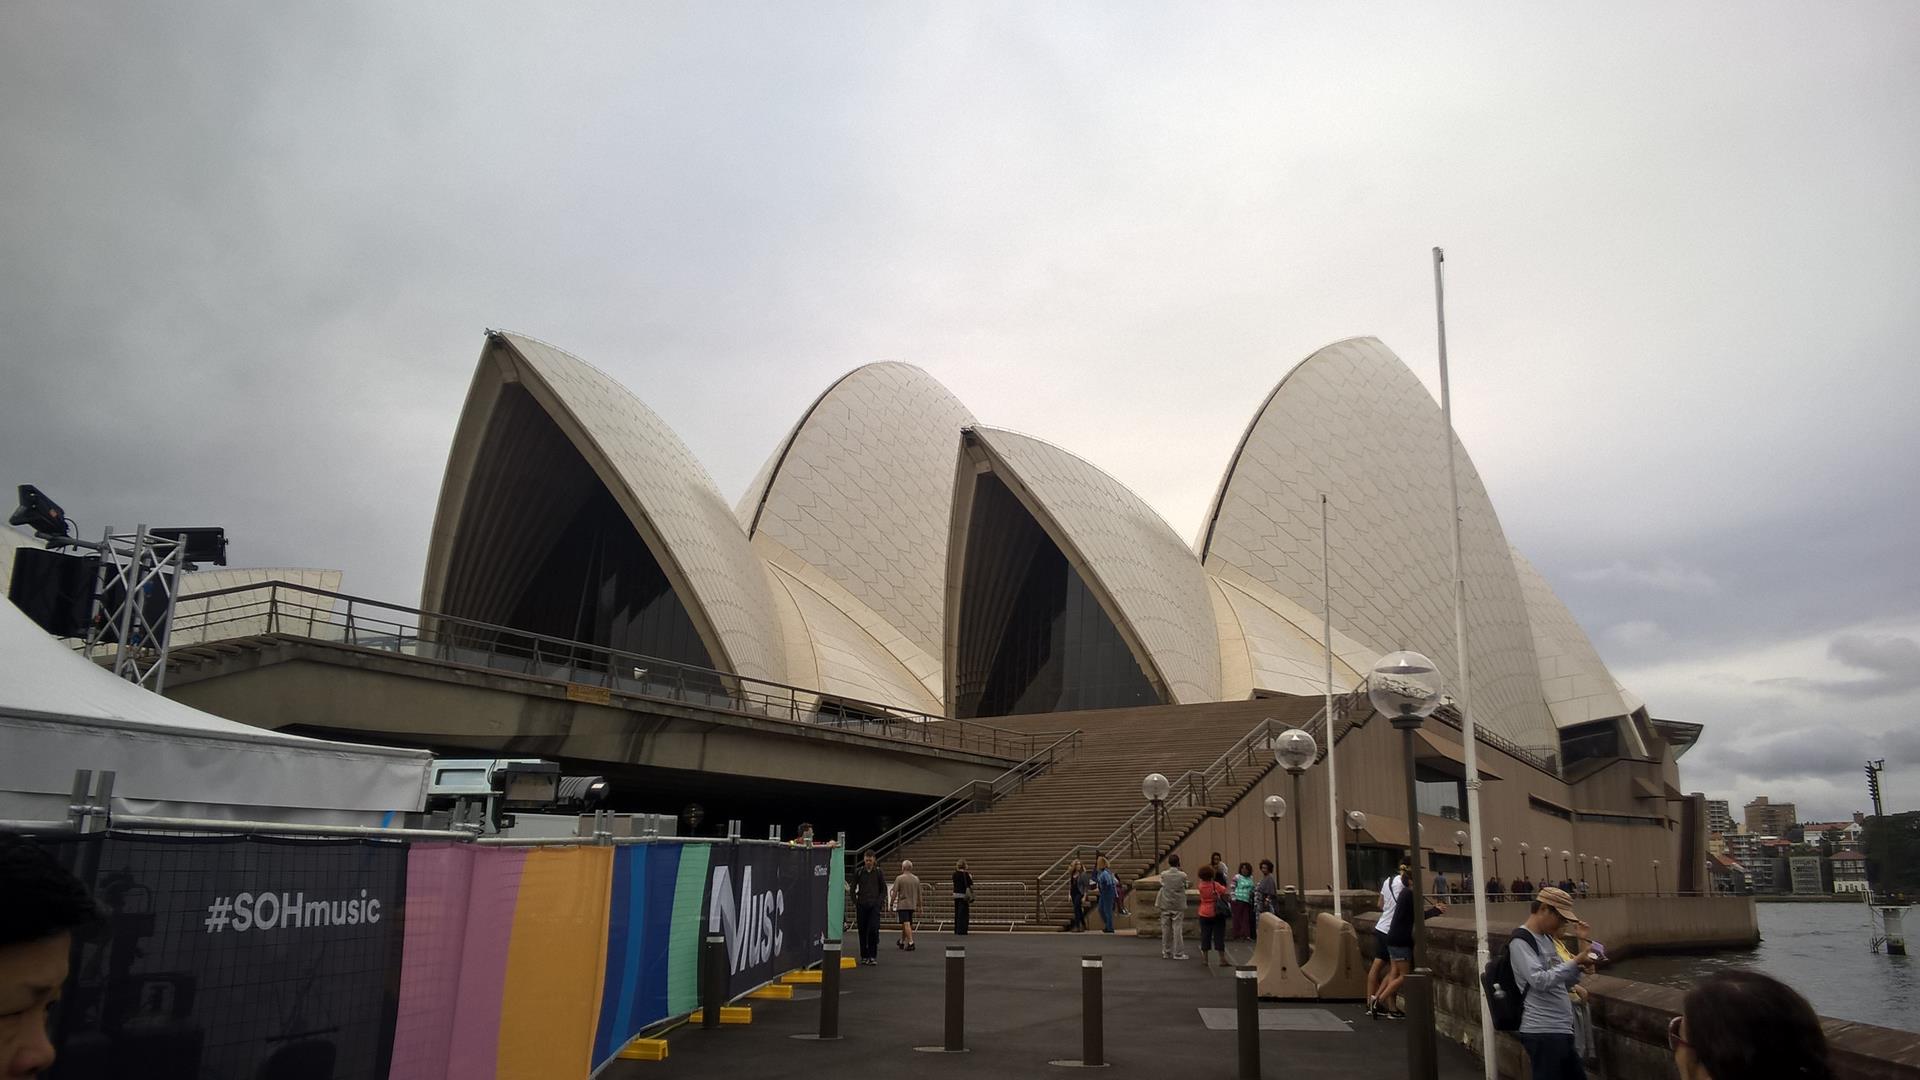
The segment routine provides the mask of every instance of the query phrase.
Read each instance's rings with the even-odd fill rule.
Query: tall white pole
[[[1475,916],[1476,971],[1484,970],[1489,959],[1487,905],[1480,805],[1481,778],[1477,768],[1477,737],[1470,703],[1464,578],[1462,566],[1461,513],[1452,416],[1444,315],[1443,250],[1437,246],[1432,249],[1434,273],[1443,431],[1448,467],[1452,518],[1451,543],[1456,656],[1458,665],[1457,700],[1462,719],[1473,900]],[[1494,1027],[1483,995],[1475,995],[1480,1001],[1482,1055],[1485,1080],[1497,1080]]]
[[[1326,725],[1328,794],[1332,909],[1335,919],[1341,918],[1341,891],[1343,887],[1342,856],[1337,790],[1336,748],[1337,738],[1333,708],[1333,659],[1331,625],[1328,500],[1323,492],[1320,497],[1322,516],[1323,640],[1326,659],[1325,708]]]

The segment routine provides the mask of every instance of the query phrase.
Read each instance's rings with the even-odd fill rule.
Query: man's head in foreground
[[[0,1078],[33,1077],[53,1063],[55,1052],[49,1037],[49,1016],[67,976],[72,932],[95,922],[97,911],[83,886],[39,846],[22,837],[0,833]]]

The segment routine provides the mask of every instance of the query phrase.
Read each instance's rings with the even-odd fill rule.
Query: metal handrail
[[[173,625],[175,635],[201,632],[207,644],[218,640],[216,627],[258,621],[267,633],[334,641],[323,634],[337,633],[340,644],[417,657],[432,649],[428,658],[609,689],[625,695],[666,698],[770,716],[783,714],[795,722],[878,731],[885,737],[1015,759],[1033,756],[1046,733],[1017,732],[987,724],[894,707],[705,667],[364,598],[278,579],[194,594],[181,599],[202,603],[204,609]]]
[[[851,860],[872,849],[880,860],[937,828],[947,820],[974,805],[979,782],[968,782],[863,845],[849,845],[847,857]],[[1028,780],[1055,764],[1062,754],[1061,748],[1077,749],[1083,734],[1079,728],[1060,735],[1051,743],[988,781],[988,805],[995,803],[1003,797],[1021,789]]]
[[[1035,909],[1038,922],[1048,900],[1067,886],[1068,878],[1061,871],[1075,859],[1089,853],[1096,855],[1109,851],[1125,838],[1130,852],[1139,834],[1149,828],[1154,814],[1170,806],[1203,806],[1209,804],[1208,796],[1243,757],[1245,765],[1255,763],[1254,751],[1263,739],[1270,740],[1289,727],[1272,718],[1264,718],[1207,766],[1198,770],[1187,770],[1172,780],[1167,797],[1157,806],[1149,803],[1134,812],[1097,844],[1076,844],[1035,877]],[[1310,732],[1325,727],[1326,711],[1323,706],[1302,726]],[[1320,757],[1326,753],[1326,740],[1322,734],[1319,750]],[[1342,736],[1353,729],[1351,722]],[[1269,757],[1266,768],[1273,764]]]

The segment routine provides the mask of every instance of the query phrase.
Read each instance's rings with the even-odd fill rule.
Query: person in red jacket
[[[1209,951],[1218,949],[1222,966],[1228,963],[1225,951],[1226,926],[1232,898],[1230,888],[1218,880],[1212,866],[1204,866],[1199,869],[1199,919],[1201,927],[1201,948],[1203,963],[1210,963]]]

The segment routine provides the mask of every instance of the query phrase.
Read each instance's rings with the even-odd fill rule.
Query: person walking
[[[916,947],[914,940],[914,916],[920,905],[922,890],[921,880],[912,872],[912,861],[904,860],[901,864],[901,872],[896,878],[893,884],[894,903],[901,928],[901,936],[896,942],[896,947],[908,951],[914,951]]]
[[[1161,923],[1162,939],[1162,957],[1182,961],[1188,958],[1184,951],[1184,920],[1188,877],[1180,867],[1180,856],[1176,853],[1168,855],[1167,866],[1160,874],[1160,885],[1155,905]]]
[[[1444,900],[1449,897],[1449,882],[1445,871],[1435,873],[1431,895],[1436,898]]]
[[[1118,898],[1119,883],[1105,855],[1098,855],[1096,861],[1096,869],[1094,881],[1097,892],[1099,912],[1103,923],[1103,933],[1111,934],[1116,932],[1114,917]]]
[[[1585,1080],[1586,1072],[1575,1042],[1575,1023],[1570,992],[1585,971],[1593,970],[1593,954],[1569,893],[1556,887],[1542,888],[1532,905],[1530,915],[1512,936],[1507,947],[1515,981],[1524,994],[1522,1018],[1516,1035],[1527,1053],[1532,1080]],[[1577,933],[1580,947],[1568,961],[1558,958],[1553,939],[1567,929]]]
[[[1252,864],[1243,861],[1232,881],[1232,898],[1231,902],[1232,934],[1235,940],[1246,940],[1253,936],[1253,904],[1257,883],[1254,878]]]
[[[1392,921],[1388,933],[1387,947],[1392,969],[1379,992],[1374,1011],[1376,1018],[1382,1007],[1390,1019],[1405,1019],[1405,1013],[1391,1004],[1411,970],[1416,906],[1411,901],[1411,874],[1417,872],[1408,866],[1394,882],[1397,894]],[[1429,918],[1447,911],[1446,903],[1436,900],[1424,909],[1424,916]]]
[[[973,880],[967,866],[966,860],[962,859],[957,861],[952,881],[955,935],[968,935],[970,923],[970,908],[972,900]]]
[[[1832,1080],[1828,1046],[1819,1017],[1803,997],[1776,979],[1756,971],[1737,969],[1714,974],[1694,986],[1683,998],[1682,1011],[1669,1022],[1667,1038],[1681,1080]]]
[[[1073,859],[1068,868],[1068,880],[1072,917],[1068,929],[1072,932],[1086,932],[1086,914],[1088,903],[1088,878],[1084,863],[1078,859]]]
[[[1380,1011],[1379,992],[1389,978],[1391,971],[1391,960],[1388,943],[1388,937],[1398,901],[1397,883],[1399,875],[1406,872],[1407,864],[1402,862],[1396,872],[1383,880],[1380,890],[1380,914],[1374,928],[1374,959],[1368,970],[1366,1014],[1376,1018]]]
[[[1199,903],[1198,912],[1201,928],[1201,946],[1203,963],[1210,963],[1209,951],[1219,950],[1221,964],[1226,966],[1225,937],[1228,906],[1230,902],[1230,890],[1219,881],[1213,866],[1203,866],[1199,872]]]
[[[874,850],[868,849],[862,853],[862,864],[854,873],[850,882],[855,901],[859,943],[859,963],[868,966],[876,965],[881,911],[886,902],[889,890],[883,873],[878,866]]]

